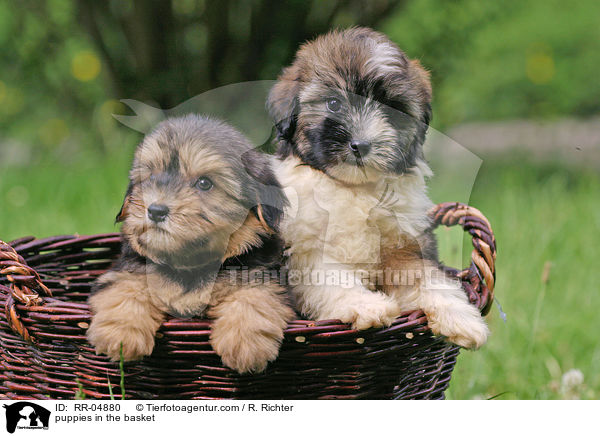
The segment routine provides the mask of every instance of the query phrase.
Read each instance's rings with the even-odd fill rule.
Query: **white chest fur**
[[[420,163],[412,173],[399,176],[383,176],[378,182],[361,185],[347,185],[333,179],[322,172],[302,164],[297,158],[291,157],[275,163],[277,175],[290,201],[290,206],[285,215],[281,228],[282,235],[288,247],[291,268],[310,268],[317,264],[328,263],[351,265],[378,264],[381,247],[401,246],[407,238],[414,239],[430,225],[426,214],[432,204],[427,196],[425,178],[432,173],[424,162]]]

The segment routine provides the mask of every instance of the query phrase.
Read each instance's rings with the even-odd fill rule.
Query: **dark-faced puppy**
[[[431,88],[428,74],[417,61],[411,60],[384,35],[367,28],[354,28],[331,32],[303,45],[299,50],[292,65],[284,69],[270,93],[267,105],[278,131],[279,139],[277,175],[283,186],[294,193],[296,208],[286,213],[282,227],[282,234],[288,247],[290,271],[325,271],[325,276],[334,277],[325,283],[304,280],[292,288],[300,309],[305,315],[317,318],[338,318],[359,328],[387,325],[403,310],[421,308],[427,313],[432,330],[465,347],[478,347],[486,341],[488,330],[477,310],[469,304],[459,282],[446,277],[440,270],[428,212],[432,204],[427,196],[425,180],[432,174],[424,159],[422,148],[431,115]],[[414,278],[408,285],[372,279],[388,270],[407,273]]]
[[[270,114],[276,122],[282,142],[278,153],[283,157],[294,155],[313,168],[350,183],[362,183],[379,179],[382,174],[403,174],[423,159],[422,145],[431,115],[431,89],[427,73],[416,60],[411,60],[382,34],[363,28],[355,28],[344,31],[334,31],[302,46],[293,64],[285,69],[270,94],[268,104]]]
[[[156,332],[167,313],[181,317],[207,315],[214,319],[210,343],[226,365],[241,372],[262,371],[277,355],[283,332],[293,315],[284,298],[284,290],[266,274],[256,274],[278,266],[282,247],[277,228],[286,199],[271,169],[268,158],[254,150],[245,137],[225,123],[200,116],[190,116],[163,121],[138,147],[130,174],[130,183],[117,221],[122,222],[123,247],[121,257],[112,270],[100,277],[90,302],[94,317],[88,331],[88,338],[98,351],[118,360],[121,342],[125,360],[134,360],[152,353]]]

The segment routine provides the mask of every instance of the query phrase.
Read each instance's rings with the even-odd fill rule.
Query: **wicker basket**
[[[155,350],[151,357],[124,365],[126,398],[181,399],[235,398],[246,399],[443,399],[460,349],[429,333],[425,315],[418,311],[403,314],[388,328],[357,331],[336,320],[309,321],[297,320],[288,325],[279,358],[262,375],[242,376],[224,366],[209,345],[210,321],[199,319],[184,320],[171,318],[164,322],[157,335]],[[118,233],[83,237],[63,236],[44,239],[24,238],[7,244],[0,241],[0,302],[4,308],[0,321],[0,399],[73,399],[77,391],[83,391],[87,398],[109,399],[109,379],[119,399],[120,365],[98,355],[87,342],[85,335],[91,316],[86,302],[91,285],[119,254],[120,240]],[[492,302],[495,274],[495,240],[487,219],[477,209],[457,203],[443,203],[431,211],[436,225],[460,225],[472,235],[474,248],[470,267],[462,271],[452,270],[462,281],[471,302],[486,315]]]

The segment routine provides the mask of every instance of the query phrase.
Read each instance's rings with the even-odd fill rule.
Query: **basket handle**
[[[436,206],[429,212],[435,228],[440,225],[450,226],[459,225],[472,236],[472,243],[474,248],[471,254],[471,263],[469,267],[461,271],[450,268],[446,268],[460,278],[471,303],[480,309],[482,315],[486,315],[490,310],[494,297],[496,249],[496,241],[490,224],[486,217],[476,208],[457,202],[446,202]]]
[[[34,343],[35,341],[21,320],[16,308],[16,302],[29,306],[38,306],[44,303],[40,293],[48,296],[52,296],[51,291],[43,284],[39,275],[34,269],[27,265],[23,257],[18,254],[12,246],[5,242],[0,240],[0,274],[5,275],[10,283],[9,290],[9,294],[4,306],[7,322],[11,328],[28,342]]]

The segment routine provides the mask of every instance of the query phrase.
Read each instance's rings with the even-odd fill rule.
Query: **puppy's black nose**
[[[353,153],[360,155],[362,157],[366,156],[369,152],[371,148],[371,146],[369,142],[362,140],[352,140],[350,143],[350,149],[351,149]]]
[[[153,221],[157,223],[162,222],[165,220],[169,213],[169,208],[165,205],[153,203],[148,208],[148,217]]]

